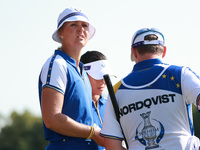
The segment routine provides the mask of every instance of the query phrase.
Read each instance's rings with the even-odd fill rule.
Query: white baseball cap
[[[87,73],[93,78],[97,80],[100,80],[104,78],[102,77],[106,74],[110,74],[108,75],[114,76],[116,77],[111,70],[109,66],[109,64],[108,60],[99,60],[97,61],[96,61],[84,64],[84,68]]]
[[[165,42],[164,36],[163,35],[158,29],[154,28],[143,28],[135,32],[133,36],[131,41],[131,45],[133,48],[138,47],[144,45],[159,45],[164,46]],[[144,40],[144,39],[146,35],[152,35],[150,34],[154,34],[159,38],[156,40],[150,40],[152,41]],[[131,60],[134,61],[134,57],[132,51],[131,52]]]
[[[66,22],[77,21],[81,21],[89,23],[89,39],[90,39],[94,36],[96,29],[91,24],[89,21],[88,17],[85,14],[82,10],[76,8],[70,7],[71,8],[67,8],[62,12],[61,12],[57,20],[57,28],[55,32],[53,33],[52,37],[54,41],[61,43],[61,40],[58,34],[58,29]]]

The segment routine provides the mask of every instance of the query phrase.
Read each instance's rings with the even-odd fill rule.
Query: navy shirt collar
[[[135,64],[133,68],[133,72],[134,70],[135,72],[138,71],[153,67],[155,64],[160,64],[163,62],[159,59],[147,59],[149,60],[144,60]]]
[[[100,95],[99,103],[100,102],[102,104],[106,104],[107,100],[102,96],[104,95]]]
[[[65,60],[73,66],[76,67],[76,61],[71,57],[62,51],[60,50],[55,50],[55,55],[57,55],[57,54],[64,58]],[[82,70],[83,68],[83,63],[81,62],[79,62],[79,66]]]

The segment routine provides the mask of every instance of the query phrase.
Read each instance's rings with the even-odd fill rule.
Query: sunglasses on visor
[[[149,28],[151,29],[147,28],[143,28],[139,30],[134,34],[132,42],[132,45],[134,43],[136,38],[140,35],[147,32],[151,32],[149,31],[159,33],[163,38],[164,41],[164,36],[163,35],[158,29],[154,28]]]

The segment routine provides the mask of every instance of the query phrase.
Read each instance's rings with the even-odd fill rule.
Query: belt
[[[92,142],[92,140],[90,139],[81,138],[71,137],[67,137],[60,140],[56,141],[50,141],[50,143],[58,143],[71,142],[75,141],[84,142]]]

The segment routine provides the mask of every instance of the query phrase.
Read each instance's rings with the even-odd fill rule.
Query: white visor
[[[87,73],[93,78],[97,80],[100,80],[104,78],[102,77],[106,74],[110,74],[109,75],[117,77],[112,73],[112,72],[109,66],[109,64],[108,60],[97,60],[99,61],[95,61],[90,63],[84,64],[84,68]]]

